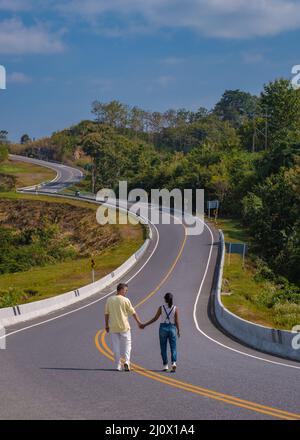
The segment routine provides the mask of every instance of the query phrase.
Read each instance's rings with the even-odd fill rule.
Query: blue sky
[[[115,99],[131,105],[137,105],[149,110],[163,110],[183,107],[194,109],[203,106],[210,108],[217,102],[225,89],[240,89],[256,93],[260,92],[264,83],[281,76],[290,78],[292,65],[300,63],[300,2],[289,0],[185,0],[5,0],[0,0],[0,64],[5,66],[8,78],[6,90],[0,90],[0,129],[8,129],[11,140],[18,140],[24,132],[37,138],[91,117],[90,110],[91,102],[96,99],[107,101]]]

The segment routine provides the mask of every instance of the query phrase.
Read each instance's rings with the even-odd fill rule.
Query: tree
[[[276,272],[287,276],[292,280],[299,282],[300,280],[298,266],[300,261],[299,248],[300,240],[299,217],[300,213],[299,200],[297,196],[299,189],[299,171],[295,170],[290,174],[282,169],[280,172],[269,177],[261,184],[257,185],[243,200],[243,212],[244,220],[249,228],[250,233],[259,247],[260,253]]]
[[[176,119],[176,125],[185,124],[189,124],[187,123],[191,122],[191,118],[192,112],[184,108],[181,108],[177,110]]]
[[[300,141],[299,133],[300,125],[300,89],[295,90],[289,81],[284,79],[279,79],[264,86],[264,90],[261,94],[260,103],[261,112],[267,115],[268,121],[268,144],[269,148],[272,148],[274,142],[279,142],[292,134],[294,137],[294,141]]]
[[[105,104],[100,102],[100,101],[95,100],[97,101],[93,101],[92,106],[91,113],[94,114],[95,118],[95,121],[98,123],[102,123],[104,122],[105,112],[104,106]]]
[[[209,111],[204,107],[199,107],[197,111],[196,112],[192,112],[190,118],[190,122],[195,122],[201,120],[203,118],[207,117],[209,115]]]
[[[150,130],[154,133],[159,133],[161,130],[163,126],[164,121],[164,117],[162,113],[158,112],[152,112],[150,115],[149,122]]]
[[[136,132],[143,132],[145,128],[145,111],[137,106],[133,106],[129,112],[128,123],[129,128]]]
[[[24,134],[21,136],[20,143],[23,145],[28,143],[32,140],[31,139],[28,134]]]
[[[123,128],[127,125],[129,117],[129,110],[127,106],[115,100],[108,103],[102,103],[98,101],[94,101],[92,104],[92,108],[91,112],[95,115],[96,121],[99,123],[110,125],[110,126]]]
[[[0,130],[0,144],[6,143],[8,142],[7,135],[8,137],[8,132],[5,130]]]
[[[177,114],[176,110],[172,109],[167,109],[169,110],[165,111],[163,116],[164,118],[164,125],[167,127],[173,128],[176,126],[177,120]]]
[[[103,164],[101,162],[104,151],[108,151],[111,146],[113,132],[111,128],[104,125],[98,132],[92,133],[85,136],[82,141],[82,147],[84,152],[91,157],[92,161],[92,167],[91,171],[92,181],[92,192],[96,194],[96,188],[97,178],[99,174],[103,168]]]
[[[233,126],[238,127],[242,124],[245,119],[252,117],[255,112],[258,101],[257,97],[252,95],[249,93],[241,91],[237,89],[238,90],[226,90],[221,99],[216,105],[213,111],[221,120],[225,121],[229,121]]]

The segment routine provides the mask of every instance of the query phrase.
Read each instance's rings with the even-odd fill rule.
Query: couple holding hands
[[[132,344],[131,341],[131,332],[128,317],[133,316],[140,328],[143,329],[155,322],[160,318],[159,336],[161,353],[163,365],[163,371],[169,371],[167,351],[167,346],[169,341],[171,353],[171,372],[175,373],[176,369],[177,355],[177,336],[180,337],[179,316],[177,307],[173,303],[173,295],[167,292],[164,297],[165,303],[159,307],[154,317],[149,321],[143,324],[136,313],[130,301],[126,296],[128,291],[128,285],[124,283],[119,283],[116,294],[108,299],[105,306],[105,324],[106,332],[111,334],[113,350],[115,355],[116,367],[118,371],[122,371],[121,355],[124,355],[124,371],[130,371],[130,360]]]

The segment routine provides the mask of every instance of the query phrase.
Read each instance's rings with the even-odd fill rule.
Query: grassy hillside
[[[120,265],[140,247],[144,239],[144,228],[139,225],[108,225],[102,226],[96,223],[96,205],[72,200],[68,201],[57,198],[50,199],[45,196],[22,195],[10,192],[1,194],[0,203],[0,229],[6,231],[6,237],[10,234],[19,240],[18,249],[6,247],[6,252],[2,252],[0,259],[0,269],[2,273],[0,277],[0,306],[4,307],[47,298],[82,286],[91,282],[90,258],[92,254],[96,263],[95,275],[97,280]],[[55,234],[45,241],[45,236],[49,237],[49,225],[55,225]],[[64,252],[60,251],[62,243]],[[28,262],[32,267],[25,266]]]
[[[51,180],[56,176],[56,173],[52,170],[42,167],[36,165],[9,160],[4,162],[0,162],[0,173],[2,173],[11,176],[15,176],[16,180],[16,187],[28,186],[37,184],[44,181]]]

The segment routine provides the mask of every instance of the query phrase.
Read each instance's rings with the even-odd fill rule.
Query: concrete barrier
[[[147,239],[138,251],[126,261],[118,268],[112,272],[94,283],[82,287],[66,293],[47,299],[12,307],[4,308],[0,309],[0,325],[5,326],[11,325],[22,322],[45,315],[83,300],[93,295],[98,294],[104,289],[117,281],[127,273],[142,257],[146,251],[150,243],[150,239]]]
[[[104,289],[117,281],[136,265],[136,264],[144,255],[151,241],[150,239],[146,239],[140,249],[119,267],[109,274],[94,283],[82,287],[73,291],[58,295],[54,297],[47,299],[12,307],[4,308],[0,309],[0,326],[7,326],[22,322],[45,315],[83,300],[102,291]],[[75,196],[67,196],[44,192],[41,194],[57,197],[57,196],[69,199],[75,199]],[[152,226],[145,222],[146,226],[149,230],[149,236],[153,239]],[[97,203],[95,200],[85,200],[82,196],[81,200]],[[124,207],[119,209],[125,211]],[[135,216],[132,213],[130,215]]]
[[[215,282],[212,294],[212,305],[215,318],[218,324],[228,333],[237,339],[255,349],[261,351],[289,359],[293,360],[300,361],[300,345],[298,350],[297,348],[299,338],[299,333],[275,329],[270,328],[247,321],[230,312],[223,304],[221,296],[222,292],[222,286],[223,270],[225,258],[225,245],[223,232],[220,230],[220,239],[218,261],[217,261]]]

